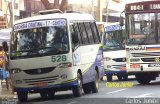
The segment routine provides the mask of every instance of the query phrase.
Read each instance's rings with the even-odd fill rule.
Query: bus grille
[[[49,77],[39,78],[27,79],[23,79],[25,82],[26,83],[29,85],[34,85],[36,83],[44,82],[49,83],[53,83],[60,77],[58,76],[53,76]]]
[[[140,59],[144,62],[156,62],[156,58],[142,58]]]
[[[144,53],[131,53],[133,57],[143,57],[156,56],[160,56],[160,52],[146,52]]]
[[[35,69],[23,70],[25,73],[32,75],[39,74],[43,74],[48,73],[54,70],[56,68],[54,67],[50,67],[46,68],[39,68]]]
[[[118,69],[122,67],[126,67],[126,64],[123,64],[119,65],[113,65],[111,66]]]
[[[113,58],[115,59],[111,59],[114,60],[116,62],[125,62],[126,60],[126,58]]]

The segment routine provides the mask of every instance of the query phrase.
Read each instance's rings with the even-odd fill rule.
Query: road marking
[[[153,93],[145,93],[147,94],[143,94],[136,97],[150,97],[147,95],[151,95]]]
[[[127,90],[125,89],[119,89],[121,90],[111,91],[113,92],[109,92],[106,94],[110,94],[122,91]]]
[[[77,103],[77,101],[73,101],[68,103],[66,104],[73,104]]]
[[[143,98],[150,97],[154,97],[152,96],[148,96],[152,94],[153,93],[145,93],[147,94],[143,94],[136,96],[131,96],[126,98]]]

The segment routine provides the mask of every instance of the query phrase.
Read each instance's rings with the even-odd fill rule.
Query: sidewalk
[[[0,82],[0,98],[17,98],[17,95],[16,94],[12,94],[11,89],[8,90],[6,87],[6,85],[5,81],[2,81],[2,86],[1,83],[1,79]]]

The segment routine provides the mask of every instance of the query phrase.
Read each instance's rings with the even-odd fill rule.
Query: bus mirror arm
[[[120,26],[124,26],[124,19],[122,15],[123,12],[124,14],[124,11],[122,11],[120,15],[120,21],[119,22]]]
[[[124,22],[123,17],[120,17],[120,26],[124,26]]]

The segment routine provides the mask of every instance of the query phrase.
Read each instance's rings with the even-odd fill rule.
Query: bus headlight
[[[112,59],[109,57],[104,57],[104,61],[108,61]]]
[[[59,67],[60,68],[65,68],[72,67],[72,63],[70,62],[66,62],[68,63],[63,63],[59,64],[58,68]]]
[[[22,81],[20,80],[16,80],[15,83],[18,84],[22,84]]]
[[[12,74],[20,73],[22,70],[18,68],[15,68],[11,70]]]

